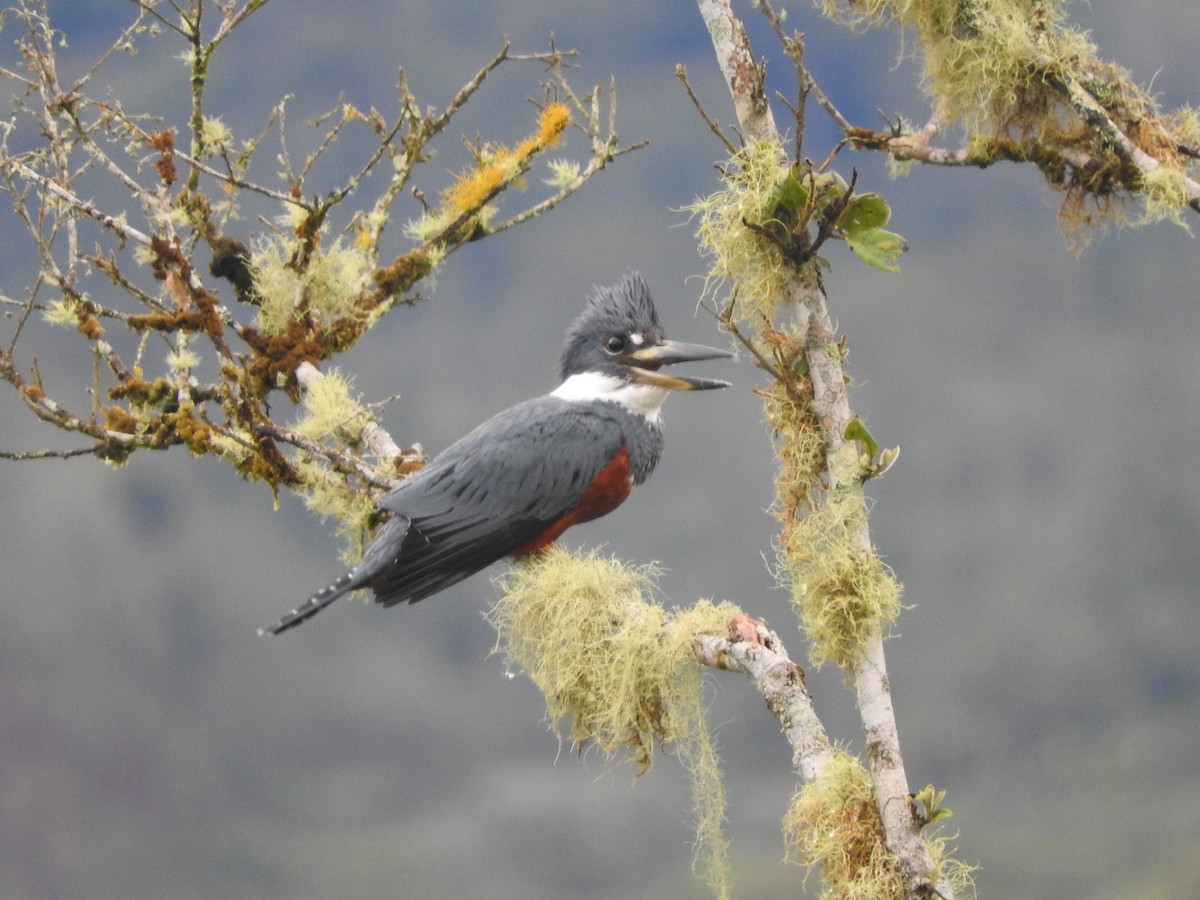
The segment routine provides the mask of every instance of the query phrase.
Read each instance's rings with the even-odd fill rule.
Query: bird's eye
[[[605,341],[604,348],[609,354],[615,355],[621,353],[626,348],[626,341],[625,337],[618,335],[612,335]]]

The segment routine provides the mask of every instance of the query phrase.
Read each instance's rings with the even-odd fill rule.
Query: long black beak
[[[658,371],[659,367],[676,363],[733,357],[731,352],[702,345],[666,340],[644,346],[625,354],[620,360],[629,367],[635,383],[647,384],[674,390],[707,390],[727,387],[731,384],[726,381],[669,375]]]

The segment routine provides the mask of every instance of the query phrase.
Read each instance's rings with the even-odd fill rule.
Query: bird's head
[[[560,366],[563,383],[554,394],[571,400],[611,400],[652,418],[657,418],[658,411],[669,390],[706,390],[730,386],[726,381],[680,376],[660,371],[661,367],[675,363],[732,357],[728,350],[667,340],[646,284],[638,273],[630,273],[616,286],[597,289],[588,299],[587,306],[568,331]]]

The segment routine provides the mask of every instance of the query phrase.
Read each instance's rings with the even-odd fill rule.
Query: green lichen
[[[884,831],[875,802],[870,776],[857,758],[838,749],[823,773],[797,791],[783,821],[784,838],[789,860],[804,865],[810,874],[818,868],[822,877],[820,900],[899,900],[907,896],[904,874],[897,860],[887,851]]]
[[[296,487],[309,510],[323,520],[333,519],[337,524],[337,533],[343,543],[342,559],[349,565],[357,563],[361,558],[376,508],[374,501],[367,491],[353,487],[345,479],[318,462],[302,457],[294,462],[299,481]]]
[[[257,327],[267,335],[284,334],[290,325],[312,316],[328,327],[338,322],[364,322],[370,310],[360,301],[363,294],[369,287],[374,270],[366,253],[338,239],[327,249],[314,248],[302,272],[293,264],[294,242],[273,235],[258,242],[252,251],[249,264],[261,302]]]
[[[371,414],[353,394],[352,380],[342,374],[335,366],[307,385],[302,398],[303,412],[291,428],[299,434],[315,441],[323,441],[331,437],[352,444],[359,440],[364,426],[371,420]]]
[[[788,588],[810,644],[810,658],[816,667],[831,662],[848,671],[854,669],[865,647],[894,621],[901,609],[900,586],[871,545],[863,546],[860,539],[868,509],[860,485],[843,485],[827,495],[807,514],[787,522],[779,540],[780,576]]]
[[[1187,223],[1181,217],[1182,212],[1188,209],[1189,195],[1186,176],[1181,171],[1166,167],[1160,167],[1142,176],[1142,184],[1144,192],[1144,201],[1141,215],[1131,221],[1133,225],[1141,225],[1166,220],[1189,230]]]
[[[901,900],[908,896],[903,870],[886,846],[886,838],[874,796],[870,775],[858,758],[838,748],[822,775],[798,789],[782,822],[788,861],[804,865],[809,874],[819,869],[821,879],[820,900]],[[948,856],[947,838],[937,833],[925,837],[938,877],[945,876],[958,900],[974,899],[973,867]]]
[[[576,744],[591,742],[609,756],[624,750],[640,774],[649,769],[655,745],[677,753],[691,774],[696,815],[696,868],[719,899],[730,896],[727,851],[721,828],[725,798],[701,694],[701,671],[692,654],[692,643],[697,633],[725,634],[729,621],[740,612],[732,604],[701,601],[687,610],[670,612],[646,598],[653,592],[656,572],[652,567],[634,569],[594,553],[577,556],[554,548],[522,564],[499,580],[505,594],[488,615],[500,634],[497,646],[538,685],[545,697],[551,727],[558,736]]]
[[[770,142],[757,142],[744,148],[723,166],[725,189],[697,200],[687,208],[696,222],[696,235],[702,253],[708,257],[710,265],[706,281],[706,291],[722,281],[736,286],[732,307],[735,319],[756,324],[761,315],[772,319],[786,285],[788,268],[783,262],[779,250],[760,234],[747,227],[746,222],[762,225],[771,217],[779,196],[780,183],[788,174],[780,146]]]
[[[923,64],[926,85],[942,118],[942,130],[960,124],[972,159],[984,165],[1001,158],[1032,162],[1064,196],[1060,217],[1061,228],[1074,250],[1086,245],[1090,229],[1110,223],[1141,225],[1166,219],[1179,224],[1193,199],[1183,187],[1184,175],[1196,176],[1197,121],[1194,112],[1185,108],[1169,115],[1161,111],[1151,94],[1134,83],[1128,70],[1097,58],[1095,46],[1084,32],[1066,22],[1064,0],[820,0],[826,14],[853,27],[893,22],[916,39],[911,45]],[[1114,139],[1117,132],[1152,159],[1150,166],[1132,159],[1127,143]]]
[[[1063,4],[1055,0],[833,0],[822,0],[821,6],[831,17],[855,26],[893,21],[915,32],[929,90],[941,104],[950,121],[962,122],[969,132],[1035,124],[1026,114],[1056,102],[1050,80],[1057,74],[1076,70],[1082,61],[1093,60],[1095,48],[1084,33],[1065,24]]]

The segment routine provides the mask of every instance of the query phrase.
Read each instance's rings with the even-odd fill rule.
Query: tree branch
[[[732,12],[729,0],[698,0],[698,8],[710,35],[720,68],[734,104],[736,116],[744,139],[748,142],[777,141],[778,133],[765,91],[762,68],[753,57],[748,38],[743,24]]]
[[[793,750],[793,769],[810,783],[825,771],[832,758],[832,745],[815,709],[805,683],[804,668],[792,661],[779,637],[762,621],[743,615],[730,623],[730,634],[726,638],[698,634],[693,644],[697,660],[703,665],[748,675],[779,722]]]
[[[953,897],[953,889],[936,868],[911,808],[886,669],[881,626],[875,624],[865,638],[853,665],[853,675],[866,742],[866,755],[888,848],[902,867],[911,900],[930,896]],[[825,460],[825,489],[827,496],[854,486],[846,481],[850,473],[861,473],[858,446],[842,437],[852,419],[839,347],[819,274],[811,260],[798,267],[788,263],[785,256],[778,264],[789,269],[776,308],[790,307],[794,312],[796,334],[804,336],[803,352],[812,389],[811,406],[823,441]],[[765,96],[763,69],[754,60],[743,25],[732,13],[728,0],[696,0],[730,91],[745,140],[779,146],[780,178],[786,171],[786,157]],[[865,514],[851,537],[864,554],[872,549]],[[816,753],[811,764],[801,771],[811,778],[819,775],[828,758]]]

